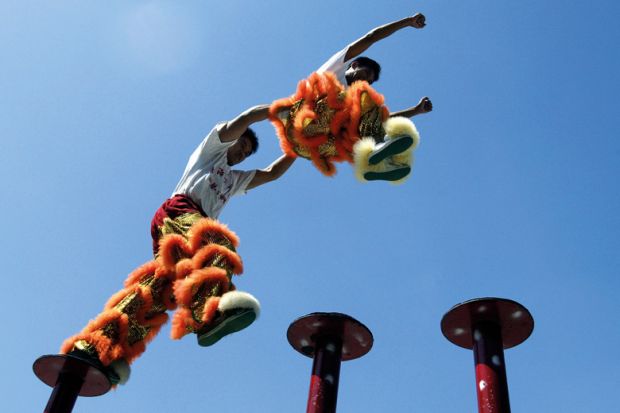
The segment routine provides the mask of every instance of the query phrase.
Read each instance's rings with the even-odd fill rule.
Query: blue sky
[[[292,94],[297,81],[321,65],[332,54],[372,28],[419,11],[427,15],[428,25],[424,30],[404,29],[365,53],[383,63],[382,79],[376,85],[391,109],[400,110],[429,95],[435,106],[433,113],[414,119],[422,137],[413,176],[402,186],[357,183],[348,165],[340,165],[337,177],[326,179],[305,160],[298,161],[283,179],[232,200],[219,218],[238,234],[245,272],[236,285],[260,299],[264,311],[256,325],[208,349],[198,347],[193,337],[172,342],[167,326],[134,364],[129,385],[98,398],[78,400],[75,412],[142,411],[293,412],[305,409],[312,362],[291,350],[284,336],[290,321],[313,311],[344,311],[366,324],[374,332],[375,346],[365,358],[342,364],[338,412],[476,411],[473,356],[442,338],[439,325],[442,315],[455,304],[475,297],[496,296],[517,300],[531,310],[537,325],[526,343],[506,352],[512,411],[549,412],[613,411],[619,402],[620,286],[619,103],[618,3],[610,1],[433,2],[328,0],[302,3],[281,0],[208,2],[124,1],[99,2],[3,0],[0,4],[0,186],[2,194],[5,324],[1,348],[6,368],[0,379],[0,403],[4,412],[41,411],[51,392],[30,371],[36,357],[57,351],[63,339],[82,329],[134,268],[150,259],[149,223],[155,209],[171,193],[192,150],[217,121],[230,119],[246,108]],[[255,127],[261,139],[260,151],[241,165],[247,169],[264,167],[280,154],[272,126],[266,122]]]

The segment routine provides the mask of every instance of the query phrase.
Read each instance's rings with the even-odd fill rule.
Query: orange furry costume
[[[345,89],[331,72],[319,73],[315,72],[306,79],[300,81],[295,94],[290,97],[277,100],[270,106],[270,120],[274,124],[283,151],[290,156],[301,156],[310,160],[324,175],[333,176],[336,172],[334,162],[353,161],[353,146],[363,137],[373,136],[378,141],[385,137],[382,125],[389,115],[388,109],[384,105],[384,98],[371,87],[367,82],[359,81]]]
[[[201,218],[194,223],[186,235],[168,234],[160,240],[160,255],[154,260],[146,263],[132,272],[125,282],[125,288],[113,295],[106,304],[103,311],[78,334],[65,340],[61,348],[61,354],[78,351],[100,361],[105,368],[119,379],[115,384],[124,382],[121,370],[125,369],[128,377],[128,365],[144,351],[147,343],[155,337],[168,318],[166,311],[177,309],[172,319],[171,337],[176,340],[191,332],[199,333],[210,325],[227,296],[233,293],[250,295],[234,291],[231,281],[232,274],[241,274],[243,270],[241,259],[235,250],[238,244],[238,237],[225,226],[210,218]]]

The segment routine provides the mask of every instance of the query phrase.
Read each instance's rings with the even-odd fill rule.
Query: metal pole
[[[493,323],[479,323],[473,327],[473,352],[474,354],[478,409],[480,413],[510,413],[510,408],[503,347],[501,333],[501,327]]]
[[[287,333],[287,338],[292,347],[305,356],[313,358],[312,372],[307,407],[307,413],[335,413],[336,409],[341,362],[355,359],[363,356],[369,352],[372,347],[374,339],[369,329],[361,323],[348,315],[339,313],[317,313],[309,314],[298,319],[289,326]]]
[[[307,408],[307,413],[335,413],[337,401],[342,349],[342,340],[337,337],[320,337],[317,341],[317,345],[313,362],[312,373]]]
[[[102,395],[110,390],[111,384],[105,372],[95,362],[70,354],[58,354],[39,357],[33,364],[33,371],[38,378],[53,389],[43,413],[70,413],[75,405],[78,396],[92,397]]]
[[[534,326],[534,321],[528,310],[520,304],[514,301],[506,299],[489,297],[470,300],[457,305],[445,314],[441,322],[441,331],[450,342],[460,347],[473,350],[475,366],[476,386],[479,413],[510,413],[510,409],[506,371],[504,356],[504,349],[515,347],[525,341],[532,333]]]
[[[43,413],[70,413],[74,406],[81,388],[84,382],[83,378],[77,376],[73,374],[65,372],[61,372],[58,377],[58,381],[54,388]]]

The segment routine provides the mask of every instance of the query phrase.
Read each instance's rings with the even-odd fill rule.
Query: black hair
[[[255,154],[258,149],[259,144],[258,139],[256,134],[252,129],[248,127],[245,132],[241,135],[244,136],[250,141],[252,146],[252,150],[250,154]]]
[[[374,81],[378,81],[380,76],[381,68],[378,62],[370,58],[363,56],[361,56],[356,58],[350,63],[349,67],[356,62],[360,66],[368,68],[372,70],[374,74]]]

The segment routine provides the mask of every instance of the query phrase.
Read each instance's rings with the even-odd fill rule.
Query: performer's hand
[[[410,19],[410,26],[416,28],[420,29],[424,27],[425,27],[426,24],[424,15],[420,13],[417,13],[408,19]]]
[[[433,106],[431,100],[427,97],[423,97],[420,101],[417,106],[419,108],[418,113],[427,113],[432,111],[433,110]]]

